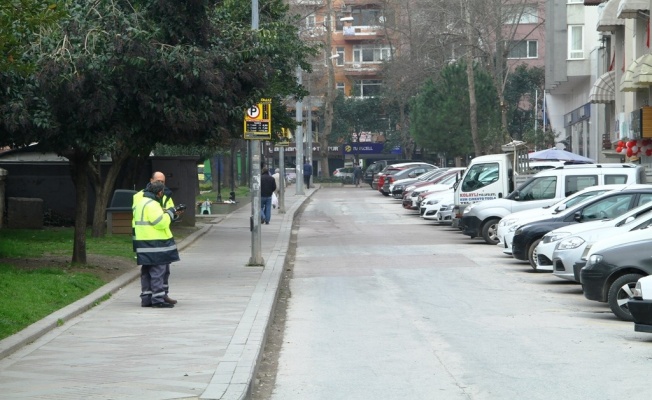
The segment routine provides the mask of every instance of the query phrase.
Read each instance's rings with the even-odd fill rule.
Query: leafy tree
[[[53,23],[62,16],[61,8],[56,0],[45,1],[23,0],[4,0],[0,5],[0,72],[9,71],[20,71],[24,72],[30,70],[32,66],[22,55],[26,49],[35,38],[41,28]]]
[[[523,140],[525,132],[533,128],[535,119],[539,117],[535,114],[535,104],[540,111],[542,106],[536,92],[543,94],[543,89],[545,74],[543,68],[539,67],[528,68],[525,64],[518,65],[508,79],[504,94],[507,106],[508,124],[508,130],[510,134],[514,139]]]
[[[263,97],[272,97],[277,102],[289,95],[301,96],[303,92],[294,79],[295,66],[310,67],[303,59],[312,51],[297,40],[296,29],[286,15],[287,7],[279,0],[261,1],[260,30],[253,32],[250,27],[250,6],[236,0],[179,2],[171,0],[137,0],[132,3],[108,0],[100,0],[90,4],[83,0],[71,0],[67,5],[68,16],[41,38],[27,55],[36,61],[39,71],[23,79],[6,73],[1,79],[10,84],[6,98],[1,99],[0,110],[9,115],[2,125],[13,145],[38,141],[69,159],[76,192],[75,245],[73,251],[73,262],[86,262],[85,237],[88,182],[89,176],[96,194],[93,235],[103,235],[105,209],[119,171],[129,157],[146,155],[156,144],[220,146],[241,135],[243,110]],[[105,176],[100,173],[97,162],[103,155],[111,155],[111,168]]]
[[[382,118],[383,112],[381,99],[376,97],[360,99],[353,97],[344,97],[341,92],[335,100],[333,106],[334,110],[333,127],[333,131],[334,137],[339,138],[345,142],[359,142],[363,132],[378,132],[383,130],[386,126],[385,118]],[[359,155],[356,154],[356,162]]]
[[[448,65],[442,72],[437,82],[432,80],[424,85],[421,92],[414,100],[412,106],[412,116],[411,133],[418,145],[424,148],[451,156],[465,156],[474,152],[474,148],[470,132],[468,89],[468,83],[466,75],[466,65],[463,61]],[[478,102],[478,120],[479,132],[485,148],[493,144],[494,134],[500,127],[500,111],[495,107],[496,101],[496,92],[491,77],[476,64],[474,68],[476,91]]]

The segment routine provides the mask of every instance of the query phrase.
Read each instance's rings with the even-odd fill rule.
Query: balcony
[[[375,76],[379,74],[381,67],[381,63],[345,63],[344,68],[344,74],[347,76]]]
[[[350,6],[355,7],[360,6],[377,5],[382,6],[384,1],[380,0],[346,0],[343,2],[346,6]]]
[[[377,39],[377,38],[385,36],[385,32],[383,28],[378,26],[345,26],[343,29],[343,36],[346,41],[360,41]]]
[[[292,5],[307,6],[323,6],[326,4],[326,0],[291,0],[288,2]]]

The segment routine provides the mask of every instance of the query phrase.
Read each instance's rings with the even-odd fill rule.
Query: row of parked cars
[[[521,185],[506,198],[482,201],[466,207],[461,217],[453,214],[455,188],[464,172],[463,168],[449,168],[404,163],[386,166],[372,187],[384,195],[401,200],[402,207],[438,224],[452,224],[472,238],[481,237],[488,243],[497,245],[503,253],[530,264],[536,271],[551,273],[551,276],[580,283],[587,299],[606,303],[617,317],[626,321],[635,321],[635,330],[652,333],[652,218],[652,185],[646,184],[644,169],[639,165],[617,164],[559,166],[541,171]],[[505,213],[506,202],[519,202],[521,211]],[[536,202],[542,198],[546,200],[544,206]]]

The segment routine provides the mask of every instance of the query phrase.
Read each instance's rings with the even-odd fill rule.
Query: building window
[[[339,66],[343,66],[345,61],[344,56],[345,58],[345,52],[344,47],[337,47],[336,50],[336,54],[337,52],[338,56],[336,60],[336,65]]]
[[[353,87],[353,91],[352,95],[356,97],[372,97],[380,95],[382,82],[381,80],[373,80],[354,80]]]
[[[382,18],[382,11],[379,9],[353,9],[350,16],[354,18],[353,22],[353,26],[381,26],[383,18]]]
[[[343,82],[336,82],[336,91],[341,92],[344,96],[345,94],[345,83]]]
[[[515,5],[507,9],[506,18],[506,24],[534,24],[539,22],[537,6],[533,5]]]
[[[390,58],[390,48],[388,45],[380,44],[364,44],[360,45],[353,45],[353,63],[377,63],[391,59]]]
[[[584,59],[583,38],[583,25],[568,25],[568,39],[569,59]]]
[[[508,58],[513,59],[517,59],[538,58],[538,42],[535,40],[524,40],[520,41],[513,41],[509,43],[509,51]]]
[[[311,15],[306,16],[305,21],[306,28],[314,28],[316,25],[316,18],[314,14],[309,14]]]

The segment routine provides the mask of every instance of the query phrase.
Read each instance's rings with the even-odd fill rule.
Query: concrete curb
[[[219,363],[213,376],[207,387],[199,398],[206,400],[246,399],[250,397],[257,370],[263,355],[263,349],[274,312],[287,252],[289,248],[293,222],[298,209],[319,189],[318,185],[312,192],[306,195],[304,199],[295,203],[285,214],[279,234],[271,255],[266,261],[263,272],[241,319],[227,348],[223,358]]]
[[[113,294],[117,292],[140,276],[140,269],[135,267],[132,271],[126,272],[112,281],[104,285],[85,297],[61,309],[56,311],[13,335],[0,341],[0,359],[5,358],[26,345],[33,342],[56,328],[64,324],[73,318],[94,307],[103,301],[105,297]],[[183,250],[212,228],[212,225],[208,224],[200,229],[192,233],[177,244],[179,251]]]

